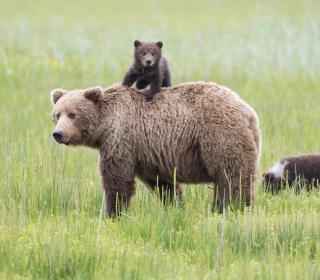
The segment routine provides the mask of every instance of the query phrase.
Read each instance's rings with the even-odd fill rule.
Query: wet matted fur
[[[117,84],[104,90],[99,87],[83,90],[67,91],[59,89],[52,91],[51,96],[53,107],[52,115],[59,138],[57,142],[75,146],[81,145],[100,150],[99,165],[103,188],[106,198],[106,209],[108,217],[116,214],[116,202],[118,201],[119,208],[128,206],[135,192],[134,180],[137,175],[152,191],[156,192],[157,177],[159,186],[165,188],[159,194],[169,195],[172,199],[174,193],[173,178],[176,167],[176,196],[181,197],[183,193],[181,183],[213,183],[213,208],[216,200],[220,205],[239,199],[241,194],[248,205],[254,200],[261,146],[261,137],[258,118],[254,110],[235,93],[225,87],[212,83],[197,82],[178,85],[170,88],[162,88],[150,103],[145,103],[146,90],[140,91]]]
[[[279,191],[287,182],[289,186],[293,186],[296,183],[302,183],[307,186],[310,185],[317,186],[320,179],[320,154],[309,154],[311,155],[290,156],[284,157],[279,160],[268,172],[264,172],[262,176],[263,176],[262,183],[266,185],[267,190],[275,192]]]

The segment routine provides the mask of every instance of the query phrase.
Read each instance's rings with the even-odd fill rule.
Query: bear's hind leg
[[[213,146],[209,143],[219,142],[218,140],[214,141],[215,138],[207,140],[201,145],[202,149],[201,152],[207,172],[212,178],[212,180],[215,184],[217,205],[220,210],[230,205],[233,210],[238,208],[242,209],[244,205],[249,206],[255,200],[255,189],[257,182],[257,178],[259,159],[259,151],[256,147],[256,143],[245,139],[236,144],[232,145],[236,138],[236,134],[231,143],[227,143],[230,136],[226,134],[224,138],[226,146]],[[214,204],[212,208],[217,208]]]
[[[216,186],[214,190],[216,198],[213,202],[213,211],[216,207],[215,202],[217,202],[217,207],[220,212],[229,205],[233,208],[234,207],[239,208],[237,207],[243,208],[243,206],[250,206],[254,200],[255,196],[255,179],[249,174],[241,174],[241,172],[237,172],[232,176],[223,171],[221,171],[216,178]]]

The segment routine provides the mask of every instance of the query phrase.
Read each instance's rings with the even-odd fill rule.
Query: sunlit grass
[[[319,1],[197,1],[127,2],[125,6],[121,1],[55,1],[39,2],[31,1],[8,1],[0,5],[0,279],[7,279],[251,279],[318,279],[320,274],[320,193],[316,188],[308,192],[303,188],[299,194],[288,188],[275,195],[266,192],[259,186],[254,207],[241,211],[226,209],[223,215],[211,212],[211,190],[203,185],[185,186],[185,205],[164,206],[138,181],[137,192],[131,209],[117,222],[106,219],[100,181],[97,171],[98,155],[96,151],[82,148],[74,149],[57,145],[52,138],[50,91],[58,87],[70,90],[98,85],[105,87],[121,81],[130,64],[135,39],[164,42],[163,51],[170,64],[174,84],[200,80],[217,82],[234,90],[257,111],[263,138],[260,172],[267,170],[280,156],[319,152],[320,144],[319,116],[320,106],[319,82],[320,54]]]

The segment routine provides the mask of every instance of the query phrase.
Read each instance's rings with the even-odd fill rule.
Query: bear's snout
[[[63,132],[59,130],[55,130],[53,133],[53,136],[55,140],[59,143],[63,142],[62,141],[63,136]]]
[[[152,62],[151,59],[149,59],[145,62],[148,64],[152,64],[150,63]]]

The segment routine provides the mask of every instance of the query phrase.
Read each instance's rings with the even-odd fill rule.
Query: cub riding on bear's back
[[[136,89],[145,89],[150,83],[150,89],[149,93],[146,98],[147,103],[148,102],[152,101],[153,97],[159,92],[161,87],[171,87],[171,81],[170,74],[168,66],[167,61],[162,55],[161,49],[164,44],[160,41],[156,43],[150,42],[141,42],[135,39],[134,46],[135,46],[133,62],[130,68],[126,74],[122,83],[125,86],[132,86],[133,83],[136,82]]]

